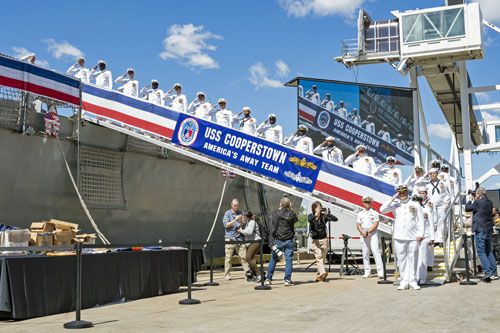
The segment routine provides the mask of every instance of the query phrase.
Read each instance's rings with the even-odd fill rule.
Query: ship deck
[[[500,297],[500,281],[494,281],[490,284],[480,283],[475,286],[462,286],[457,283],[450,283],[437,287],[424,287],[419,291],[397,291],[394,285],[377,285],[377,278],[363,279],[359,276],[349,276],[339,277],[338,266],[332,266],[332,272],[325,283],[313,283],[315,275],[313,269],[305,272],[308,262],[302,261],[301,265],[296,265],[293,278],[297,285],[285,288],[282,281],[283,266],[278,266],[272,290],[258,291],[253,289],[254,283],[245,282],[241,269],[233,273],[233,281],[223,281],[221,269],[215,272],[215,279],[221,286],[204,288],[203,283],[208,281],[208,271],[200,272],[192,297],[201,300],[201,305],[179,305],[178,301],[186,297],[185,293],[175,294],[89,309],[82,312],[82,319],[92,321],[96,326],[89,331],[98,332],[216,332],[236,331],[247,332],[284,330],[290,332],[331,332],[335,330],[363,332],[401,331],[406,332],[497,332],[500,324],[500,312],[498,301]],[[40,333],[63,331],[63,323],[74,319],[74,312],[15,322],[0,322],[0,331],[13,333],[35,330]]]

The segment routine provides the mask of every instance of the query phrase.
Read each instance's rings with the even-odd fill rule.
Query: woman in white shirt
[[[242,235],[246,241],[257,241],[261,240],[259,226],[257,222],[255,221],[255,217],[251,211],[246,211],[243,215],[243,221],[239,230],[240,235]],[[260,282],[261,279],[255,258],[256,255],[259,251],[260,247],[260,243],[251,243],[247,245],[246,259],[250,268],[248,273],[246,271],[247,281],[251,281]]]

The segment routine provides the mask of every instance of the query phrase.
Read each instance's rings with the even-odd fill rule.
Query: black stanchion
[[[260,285],[256,286],[255,285],[255,290],[270,290],[273,288],[269,285],[265,285],[265,275],[263,265],[263,239],[261,239],[260,242],[260,255],[259,253],[260,259]]]
[[[76,317],[74,321],[64,323],[63,327],[67,329],[80,329],[93,327],[93,323],[88,321],[81,320],[81,285],[82,263],[82,250],[81,243],[77,241],[76,246]]]
[[[204,284],[204,286],[219,286],[219,283],[213,281],[213,267],[214,247],[213,243],[210,243],[210,251],[209,249],[210,257],[209,261],[210,269],[210,281]]]
[[[477,285],[477,282],[471,281],[470,282],[469,263],[468,247],[467,240],[467,235],[465,232],[463,235],[463,242],[465,258],[465,267],[466,273],[465,271],[466,279],[467,280],[462,280],[460,283],[460,285]]]
[[[382,247],[382,253],[383,271],[383,280],[380,280],[376,282],[379,284],[393,284],[393,281],[391,281],[387,280],[386,261],[386,251],[385,238],[383,237],[381,237]]]
[[[473,263],[473,271],[474,277],[477,277],[478,274],[476,260],[476,254],[475,239],[475,235],[473,234],[471,234],[471,243],[473,254],[473,259],[472,257]]]
[[[179,300],[179,304],[183,305],[187,305],[200,304],[200,300],[194,299],[191,297],[192,291],[192,242],[191,240],[187,240],[187,245],[188,253],[187,257],[188,267],[188,298],[183,300]]]

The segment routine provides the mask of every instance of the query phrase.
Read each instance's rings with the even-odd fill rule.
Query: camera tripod
[[[341,277],[343,274],[347,275],[360,275],[362,274],[360,269],[352,252],[348,245],[348,242],[351,237],[345,234],[341,234],[344,242],[344,247],[342,251],[342,255],[340,268],[339,272]],[[349,268],[349,255],[352,260],[354,262],[350,264],[353,268]]]

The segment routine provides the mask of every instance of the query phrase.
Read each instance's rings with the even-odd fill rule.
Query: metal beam
[[[468,89],[468,90],[470,94],[480,92],[484,92],[495,91],[500,90],[500,85],[490,85],[490,86],[472,87]]]
[[[500,109],[500,102],[497,102],[489,104],[477,105],[473,106],[473,110],[480,110],[478,111],[491,110]]]
[[[468,82],[467,67],[465,61],[458,62],[459,68],[460,87],[461,107],[461,111],[463,138],[463,152],[465,184],[467,189],[473,188],[472,157],[472,147],[473,147],[471,135],[470,112],[469,105]]]

